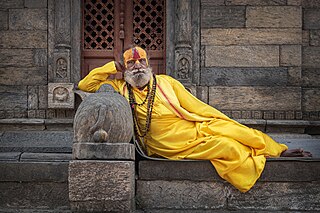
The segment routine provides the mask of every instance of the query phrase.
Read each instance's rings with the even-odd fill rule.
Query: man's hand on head
[[[117,71],[122,73],[125,69],[123,65],[119,62],[115,61],[114,64],[115,62],[115,66]]]

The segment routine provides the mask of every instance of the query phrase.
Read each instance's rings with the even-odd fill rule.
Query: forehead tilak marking
[[[132,55],[134,60],[136,60],[140,58],[141,58],[137,49],[136,48],[132,48]]]

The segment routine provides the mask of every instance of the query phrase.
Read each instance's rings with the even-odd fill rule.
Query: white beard
[[[149,67],[144,69],[127,70],[124,73],[124,77],[125,81],[129,83],[132,87],[138,88],[142,88],[146,85],[148,84],[151,79],[152,75],[152,69],[153,68]]]

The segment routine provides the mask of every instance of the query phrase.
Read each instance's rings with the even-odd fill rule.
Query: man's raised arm
[[[118,81],[120,80],[109,80],[108,78],[111,74],[115,74],[119,71],[121,71],[121,65],[117,62],[111,61],[103,66],[94,69],[84,78],[79,82],[78,87],[80,89],[83,91],[88,92],[94,92],[98,90],[102,84],[110,84],[114,89],[118,91],[119,90],[118,85]]]

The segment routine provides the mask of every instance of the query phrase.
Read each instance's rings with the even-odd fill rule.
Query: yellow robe
[[[186,159],[210,160],[220,176],[229,182],[241,191],[246,192],[252,187],[260,176],[264,168],[267,157],[279,157],[281,153],[288,148],[286,145],[278,143],[265,134],[257,130],[245,126],[233,120],[214,108],[202,102],[189,93],[180,82],[166,75],[156,75],[157,84],[150,129],[144,140],[147,150],[149,156],[156,155],[173,160]],[[117,72],[114,62],[110,62],[105,65],[91,71],[84,79],[79,82],[79,89],[88,92],[94,92],[99,89],[102,84],[110,84],[121,94],[128,99],[128,93],[124,80],[111,80],[107,79],[109,75]],[[137,106],[136,113],[140,127],[144,127],[146,120],[147,105],[146,103],[142,106]],[[147,94],[147,90],[132,89],[136,100],[139,104],[144,100]]]

